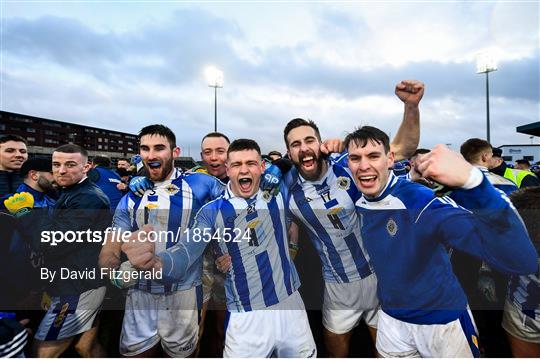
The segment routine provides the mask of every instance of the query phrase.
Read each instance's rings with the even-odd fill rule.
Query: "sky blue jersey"
[[[212,176],[200,173],[185,174],[176,168],[170,179],[162,182],[155,182],[152,190],[147,190],[143,197],[138,197],[130,192],[123,197],[118,205],[113,218],[113,227],[131,231],[139,230],[145,224],[152,224],[154,232],[159,236],[155,242],[157,254],[174,245],[186,230],[192,226],[194,217],[197,212],[203,205],[211,200],[219,197],[223,192],[225,185]],[[149,280],[139,280],[138,289],[153,293],[164,293],[179,290],[184,290],[200,283],[200,276],[195,271],[192,276],[184,278],[180,281],[165,284]],[[194,265],[202,268],[202,260],[198,260]]]
[[[263,309],[283,301],[296,291],[300,283],[295,267],[289,255],[287,235],[287,214],[285,210],[288,196],[283,186],[280,193],[273,197],[259,190],[252,198],[246,199],[234,196],[229,185],[223,196],[205,205],[197,214],[194,226],[177,245],[160,254],[163,262],[163,279],[173,281],[180,278],[191,277],[197,270],[200,277],[200,270],[193,266],[199,261],[207,244],[211,242],[218,254],[228,253],[232,260],[232,266],[227,274],[225,284],[228,311],[241,312]]]
[[[378,278],[378,295],[383,311],[397,319],[416,324],[444,324],[458,318],[468,304],[465,295],[453,272],[445,246],[449,246],[471,254],[485,261],[494,268],[503,272],[521,274],[535,273],[538,268],[536,252],[530,241],[524,225],[506,195],[492,186],[487,178],[483,177],[481,184],[470,190],[459,189],[452,192],[452,197],[436,197],[431,190],[421,185],[404,180],[390,174],[389,180],[381,195],[376,198],[363,197],[356,203],[361,220],[364,243]]]

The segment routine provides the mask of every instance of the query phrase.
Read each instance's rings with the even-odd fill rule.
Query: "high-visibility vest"
[[[531,172],[523,170],[508,168],[507,166],[504,173],[504,177],[510,180],[515,183],[520,189],[522,181],[526,176],[530,175],[534,176],[535,175]]]

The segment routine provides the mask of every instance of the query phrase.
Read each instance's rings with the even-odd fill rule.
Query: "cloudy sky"
[[[0,109],[4,110],[134,133],[146,124],[161,123],[173,128],[185,153],[198,158],[200,138],[213,129],[213,89],[208,87],[204,75],[205,67],[213,64],[224,71],[224,87],[218,90],[218,130],[233,138],[248,137],[258,140],[264,151],[284,149],[282,131],[285,124],[294,117],[311,118],[319,124],[323,137],[341,137],[356,126],[370,123],[394,135],[402,116],[403,105],[393,93],[395,84],[402,79],[420,79],[426,83],[426,92],[421,105],[421,146],[428,147],[438,143],[450,143],[455,150],[468,137],[485,137],[485,75],[475,73],[476,54],[487,50],[496,56],[499,70],[490,74],[492,141],[493,145],[531,143],[529,136],[515,133],[515,126],[540,121],[539,70],[539,2],[425,2],[279,2],[225,1],[219,2],[131,1],[1,1]]]

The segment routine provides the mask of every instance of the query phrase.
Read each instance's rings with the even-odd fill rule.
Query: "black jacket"
[[[22,182],[18,172],[11,172],[0,170],[0,198],[8,194],[14,193],[18,187]]]
[[[98,258],[102,245],[99,241],[88,241],[87,231],[103,236],[106,228],[110,226],[112,221],[109,201],[105,194],[94,184],[86,179],[80,183],[63,189],[59,198],[50,214],[45,211],[39,211],[35,210],[19,219],[19,230],[29,237],[35,243],[39,243],[44,254],[44,267],[56,272],[56,276],[53,282],[48,284],[47,291],[51,296],[70,295],[76,295],[105,284],[101,279],[98,264]],[[72,243],[64,241],[51,246],[51,242],[44,241],[47,235],[52,238],[51,231],[56,231],[65,236],[69,231],[77,234]],[[66,274],[67,270],[83,273],[95,273],[95,278],[59,279],[63,267]],[[91,240],[95,239],[95,236],[90,235]],[[82,241],[78,237],[80,232]]]

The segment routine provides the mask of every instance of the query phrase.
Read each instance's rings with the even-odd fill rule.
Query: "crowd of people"
[[[8,291],[0,301],[0,355],[52,357],[76,354],[83,357],[136,356],[312,357],[317,356],[346,357],[354,354],[354,328],[367,328],[362,339],[372,356],[406,357],[540,356],[540,280],[538,271],[540,242],[540,179],[522,160],[512,169],[501,159],[502,153],[482,139],[472,138],[462,143],[459,154],[440,144],[432,149],[418,149],[420,134],[420,106],[425,84],[414,80],[397,83],[394,93],[404,104],[403,119],[393,140],[377,127],[365,126],[351,131],[345,139],[324,139],[314,121],[294,118],[283,127],[286,155],[274,150],[264,155],[254,139],[234,139],[215,131],[201,138],[202,165],[187,170],[174,167],[174,159],[181,155],[174,132],[162,124],[148,125],[139,131],[139,154],[131,159],[118,160],[113,170],[109,157],[93,156],[78,144],[64,144],[55,149],[51,158],[28,158],[25,139],[10,134],[0,138],[0,208],[2,255],[0,279]],[[323,283],[317,293],[303,292],[301,284],[316,276]],[[322,298],[318,317],[307,305],[314,296]],[[302,258],[309,245],[313,252],[311,263]]]

